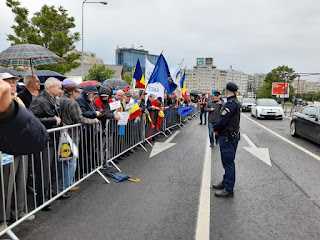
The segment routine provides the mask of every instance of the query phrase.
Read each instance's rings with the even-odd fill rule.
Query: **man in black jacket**
[[[36,117],[25,109],[23,107],[19,106],[17,102],[13,101],[10,92],[10,87],[7,83],[0,79],[0,151],[4,152],[8,154],[16,155],[29,154],[37,152],[43,149],[46,145],[47,139],[48,137],[46,129],[44,127]]]
[[[36,76],[29,75],[24,77],[25,88],[20,92],[19,92],[18,96],[23,102],[27,109],[30,105],[34,97],[38,96],[39,95],[40,87],[40,82],[37,76]]]
[[[24,201],[16,198],[22,196],[20,189],[25,191],[25,178],[20,186],[16,185],[16,193],[13,200],[12,194],[13,190],[12,182],[15,178],[17,168],[24,159],[13,158],[13,155],[17,156],[25,154],[31,154],[41,151],[46,146],[48,137],[47,131],[40,121],[16,101],[13,101],[12,90],[9,84],[5,82],[1,79],[11,79],[8,74],[3,74],[0,76],[0,159],[2,166],[1,177],[0,182],[4,182],[0,185],[4,187],[4,189],[0,189],[0,201],[5,203],[5,211],[1,203],[0,210],[0,218],[1,222],[10,218],[11,202],[17,203],[18,211],[23,204]],[[0,230],[2,230],[6,226],[1,223]],[[15,161],[20,161],[13,165],[10,163]],[[2,160],[9,160],[6,165]],[[14,165],[15,170],[11,169]],[[3,191],[6,195],[2,195]],[[25,177],[24,174],[21,179]]]
[[[200,125],[204,124],[205,125],[206,125],[207,119],[207,114],[205,110],[207,103],[207,99],[205,94],[202,94],[202,97],[200,99],[198,105],[199,103],[200,113]],[[204,121],[203,123],[203,119],[204,117]]]
[[[213,91],[212,95],[208,102],[207,106],[205,107],[205,111],[209,112],[208,113],[208,127],[210,143],[210,147],[214,147],[217,143],[217,137],[216,137],[214,132],[213,125],[217,122],[218,122],[220,116],[220,112],[222,105],[221,96],[220,92],[216,91]]]
[[[84,117],[92,119],[98,118],[101,114],[99,111],[97,111],[94,105],[94,100],[98,93],[98,90],[96,86],[85,86],[87,87],[83,87],[82,90],[80,97],[77,99],[76,100],[81,108],[82,114]]]
[[[56,158],[54,154],[58,151],[54,151],[54,149],[57,148],[59,139],[59,132],[52,132],[50,135],[49,147],[46,147],[42,154],[36,156],[35,172],[36,176],[36,182],[37,202],[38,206],[48,199],[50,193],[55,194],[57,190],[56,187],[56,179],[57,171],[55,167],[56,165],[54,161]],[[48,129],[59,127],[61,123],[59,104],[57,99],[62,93],[62,87],[61,83],[58,79],[50,77],[46,80],[45,85],[45,90],[37,97],[33,100],[30,106],[30,110],[36,115],[45,126]],[[50,178],[51,180],[52,186],[50,186]],[[42,194],[44,191],[44,196]]]

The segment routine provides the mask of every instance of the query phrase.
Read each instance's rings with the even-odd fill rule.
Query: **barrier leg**
[[[180,123],[179,124],[180,128],[184,127],[184,124],[183,124],[181,116],[180,117]]]
[[[97,170],[97,173],[103,178],[105,182],[109,184],[110,182],[101,172],[100,170]]]
[[[172,132],[170,129],[166,129],[166,131],[168,131],[171,136]]]
[[[144,147],[142,143],[138,144],[143,148],[145,152],[148,152],[146,148]]]
[[[163,131],[160,132],[166,137],[168,137],[168,135]]]
[[[147,139],[145,141],[152,147],[153,147],[152,143]]]
[[[7,231],[6,234],[13,240],[19,240],[19,239],[14,233],[11,229]]]
[[[113,161],[114,160],[109,160],[108,163],[110,162],[119,172],[123,172],[122,171]]]

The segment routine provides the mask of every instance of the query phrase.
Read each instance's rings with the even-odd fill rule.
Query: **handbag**
[[[79,151],[78,147],[71,138],[67,131],[68,130],[63,130],[61,133],[59,141],[59,159],[60,161],[64,161],[74,159],[79,157]]]

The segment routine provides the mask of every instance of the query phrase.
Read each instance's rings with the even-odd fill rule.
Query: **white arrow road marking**
[[[258,148],[250,139],[246,134],[242,134],[242,137],[246,139],[246,140],[250,146],[248,147],[244,147],[244,149],[259,159],[265,163],[270,166],[272,166],[270,158],[269,149],[267,148]]]
[[[277,137],[283,141],[308,155],[317,160],[320,161],[320,156],[314,153],[299,145],[282,136],[279,134],[254,120],[244,114],[241,115],[246,118],[248,120],[255,124],[261,128],[265,130],[271,134]]]
[[[180,131],[177,131],[172,135],[164,142],[155,142],[154,146],[153,147],[150,155],[149,158],[151,158],[160,153],[176,145],[176,143],[171,143],[171,142],[177,134],[179,134]]]

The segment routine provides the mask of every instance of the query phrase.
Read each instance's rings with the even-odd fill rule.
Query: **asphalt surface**
[[[22,239],[33,240],[53,239],[62,240],[81,239],[153,240],[194,239],[197,221],[203,166],[207,141],[207,126],[199,126],[197,119],[185,126],[172,141],[177,145],[149,159],[151,147],[148,153],[138,150],[120,163],[121,170],[132,176],[142,178],[140,183],[117,183],[105,184],[97,174],[81,185],[81,192],[72,194],[71,200],[56,201],[51,212],[38,214],[35,221],[24,223],[15,229],[15,233]],[[247,119],[250,115],[246,114],[241,117],[241,133],[247,135],[257,147],[264,147],[269,149],[272,166],[268,165],[249,153],[243,148],[249,145],[243,136],[239,144],[236,160],[237,179],[234,199],[216,199],[211,193],[210,204],[210,240],[253,240],[260,239],[307,240],[320,239],[320,162],[304,152],[291,145]],[[260,120],[252,119],[316,155],[320,155],[319,146],[304,139],[290,137],[289,131],[290,119],[278,120]],[[219,148],[214,148],[211,153],[212,165],[212,183],[220,181],[223,173],[220,157]],[[163,137],[156,141],[166,141]]]
[[[15,233],[23,239],[32,240],[54,239],[65,240],[81,240],[96,239],[107,240],[111,239],[122,240],[184,239],[182,240],[194,239],[197,216],[203,159],[205,146],[203,143],[207,136],[207,129],[198,125],[198,121],[194,121],[186,125],[172,141],[177,145],[149,159],[150,150],[147,154],[140,149],[126,159],[120,162],[121,169],[126,173],[134,177],[138,177],[142,180],[139,184],[130,182],[105,184],[97,174],[80,186],[82,190],[78,193],[74,193],[71,199],[59,201],[53,204],[53,210],[48,213],[41,213],[36,216],[36,220],[28,223],[24,223],[15,229]],[[165,137],[158,140],[164,141]]]
[[[320,239],[320,211],[319,207],[320,187],[320,162],[285,142],[243,117],[241,117],[241,131],[247,135],[258,147],[265,147],[269,148],[272,164],[272,168],[247,152],[243,147],[249,145],[243,137],[240,142],[236,159],[237,175],[237,181],[235,191],[235,197],[227,200],[212,198],[211,207],[211,239],[218,240],[241,239],[245,240],[252,239],[311,239]],[[279,134],[301,145],[315,153],[319,153],[317,146],[305,140],[292,138],[289,134],[289,119],[281,121],[272,121],[262,120],[258,122],[270,128]],[[219,154],[215,149],[213,168],[213,181],[216,182],[220,180],[223,172],[220,161]]]

